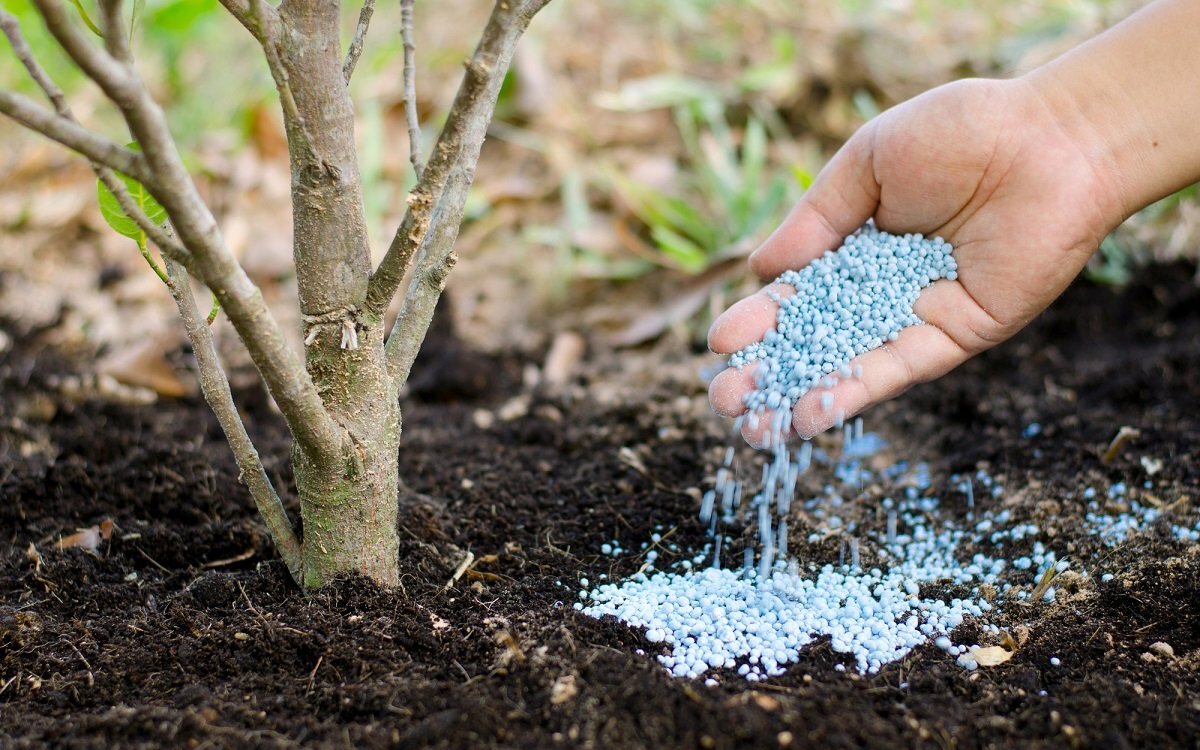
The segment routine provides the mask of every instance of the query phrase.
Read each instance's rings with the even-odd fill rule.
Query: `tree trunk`
[[[294,471],[300,498],[303,523],[303,552],[302,585],[307,588],[318,588],[340,573],[353,572],[367,576],[387,587],[398,584],[398,476],[399,406],[374,443],[366,444],[358,457],[349,457],[343,465],[327,467],[314,464],[298,451],[294,457]]]
[[[306,366],[328,412],[344,431],[339,457],[322,459],[296,447],[293,458],[303,521],[302,585],[317,588],[341,572],[357,572],[388,586],[398,583],[398,445],[401,427],[397,388],[385,365],[383,317],[364,310],[370,259],[354,135],[354,109],[342,70],[339,5],[336,0],[288,0],[279,6],[278,48],[293,93],[296,115],[286,123],[292,170],[294,250],[301,310],[305,320]]]
[[[322,390],[333,417],[348,430],[340,461],[317,461],[297,447],[293,452],[294,474],[300,498],[303,527],[303,584],[307,589],[322,586],[339,573],[356,572],[389,586],[398,583],[398,453],[401,425],[398,392],[383,363],[383,320],[374,320],[361,327],[358,349],[340,350],[327,357],[312,356],[317,347],[310,347],[309,367],[318,383],[336,383]],[[335,326],[326,335],[333,337]]]

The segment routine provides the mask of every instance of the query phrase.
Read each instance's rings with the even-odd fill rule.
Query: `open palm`
[[[851,416],[916,384],[938,377],[974,355],[1009,338],[1046,307],[1066,288],[1122,214],[1118,193],[1085,145],[1071,140],[1033,89],[1021,81],[965,80],[942,86],[884,113],[859,130],[834,157],[780,227],[749,259],[754,272],[766,280],[809,264],[870,218],[886,232],[940,235],[954,246],[959,278],[939,281],[922,291],[914,310],[927,324],[903,330],[897,340],[854,360],[856,375],[832,387],[832,408],[812,390],[795,405],[791,426],[807,438],[831,426],[839,416]],[[708,342],[715,353],[730,354],[761,338],[775,323],[776,305],[764,290],[731,306],[712,326]],[[745,412],[744,397],[754,386],[752,367],[722,371],[710,386],[710,399],[716,412],[733,417]],[[764,444],[763,428],[750,428],[749,421],[742,431],[752,444]],[[768,287],[786,295],[791,289]]]

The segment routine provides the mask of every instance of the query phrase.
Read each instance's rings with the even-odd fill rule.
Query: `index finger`
[[[800,269],[827,252],[840,246],[844,238],[860,227],[873,216],[879,204],[880,190],[872,165],[872,123],[861,129],[842,147],[821,171],[813,184],[777,229],[749,258],[751,270],[760,278],[773,279],[785,271]]]

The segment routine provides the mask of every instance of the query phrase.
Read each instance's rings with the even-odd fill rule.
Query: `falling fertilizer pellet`
[[[806,441],[790,449],[783,438],[792,407],[810,390],[831,388],[839,379],[864,374],[851,360],[896,339],[905,328],[923,323],[913,311],[920,291],[939,279],[956,280],[957,268],[950,246],[940,238],[887,234],[869,224],[802,270],[785,272],[776,282],[795,291],[778,297],[776,324],[760,341],[731,356],[730,367],[754,366],[756,388],[746,397],[747,419],[764,421],[770,432],[761,475],[754,469],[755,486],[740,477],[733,446],[726,451],[712,487],[699,496],[699,518],[711,538],[704,550],[656,569],[657,552],[649,549],[638,572],[623,581],[600,584],[582,592],[576,608],[597,619],[610,614],[628,625],[645,629],[646,640],[666,650],[656,658],[672,675],[717,683],[723,670],[752,682],[782,674],[816,639],[827,638],[833,651],[846,657],[833,668],[840,672],[874,673],[927,642],[969,672],[990,665],[980,644],[956,643],[953,631],[969,619],[980,634],[1000,640],[1001,628],[986,621],[995,606],[1011,601],[1055,601],[1054,578],[1069,568],[1040,538],[1036,524],[1011,522],[1012,512],[987,501],[1002,495],[1004,487],[982,469],[971,475],[949,477],[944,498],[936,496],[928,467],[900,462],[884,467],[874,459],[887,447],[881,436],[864,431],[862,419],[838,420],[842,449],[832,455]],[[1090,489],[1083,497],[1093,501],[1086,523],[1108,545],[1153,523],[1156,512],[1130,501],[1128,513],[1105,514]],[[803,537],[810,545],[836,539],[828,560],[806,555],[803,565],[789,554],[788,533],[802,521],[810,527]],[[893,495],[882,499],[873,513],[853,513],[866,485],[895,487]],[[829,472],[828,484],[816,495],[798,482],[815,466]],[[1172,526],[1172,534],[1182,542],[1200,540],[1200,521],[1193,526]],[[1109,500],[1125,500],[1126,486],[1118,482],[1108,490]],[[623,551],[616,540],[602,545],[601,554],[618,557]],[[741,537],[724,531],[745,524],[756,532]],[[835,401],[827,389],[818,402],[827,411]],[[1026,438],[1041,431],[1025,428]]]

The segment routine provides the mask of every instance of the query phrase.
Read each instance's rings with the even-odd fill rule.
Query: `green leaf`
[[[145,240],[145,235],[139,226],[125,213],[116,197],[103,183],[97,180],[97,189],[99,206],[105,222],[115,231],[142,244]],[[141,183],[117,171],[117,176],[125,186],[133,203],[139,207],[154,224],[161,225],[167,221],[167,211],[146,189]],[[136,142],[126,146],[136,151],[140,149]]]
[[[679,268],[689,274],[697,274],[703,272],[710,265],[707,255],[703,249],[687,238],[661,225],[652,228],[651,235],[665,255],[672,259]]]
[[[629,205],[631,211],[645,224],[652,229],[661,228],[670,230],[675,233],[686,235],[700,245],[712,247],[718,244],[718,238],[710,220],[706,219],[698,210],[684,200],[661,192],[653,188],[626,180],[618,176],[616,184],[618,192]]]
[[[125,214],[116,197],[103,183],[98,181],[97,186],[99,206],[105,222],[115,231],[123,236],[136,240],[144,239],[144,233],[134,221]],[[166,211],[141,183],[125,175],[117,173],[118,178],[123,182],[134,204],[140,208],[153,223],[160,225],[166,221],[167,217]]]
[[[145,5],[145,0],[134,0],[132,5],[130,29],[130,39],[131,45],[138,24],[143,14]]]
[[[99,27],[93,22],[83,5],[81,0],[71,0],[72,3],[76,8],[86,26],[96,35],[103,38],[103,33]]]
[[[765,127],[759,119],[751,117],[747,122],[741,148],[743,181],[751,189],[756,189],[761,175],[767,163],[767,140]]]
[[[791,171],[793,177],[800,186],[805,190],[811,187],[815,178],[811,171],[800,165],[797,164],[792,166]]]
[[[757,204],[748,208],[749,212],[741,229],[744,235],[754,234],[765,224],[778,222],[782,217],[783,210],[787,195],[787,184],[781,177],[772,180],[766,191],[762,193]]]

